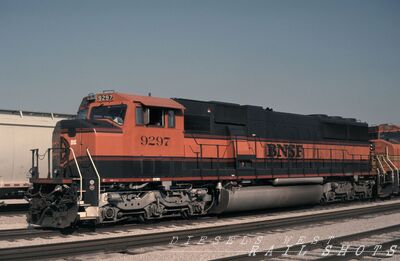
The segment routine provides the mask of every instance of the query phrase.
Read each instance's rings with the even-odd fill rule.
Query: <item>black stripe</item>
[[[94,157],[95,164],[102,178],[141,178],[164,177],[205,176],[229,176],[233,174],[238,175],[258,175],[281,174],[312,174],[335,173],[364,172],[370,170],[369,161],[315,161],[317,160],[309,161],[303,160],[291,161],[267,160],[255,163],[253,166],[240,167],[236,168],[236,161],[234,160],[219,162],[215,159],[205,159],[197,161],[195,159],[184,161],[177,159],[172,159],[167,161],[163,161],[153,158],[130,160],[102,160],[97,157]],[[78,176],[73,161],[66,170],[66,178]],[[88,168],[90,164],[87,158],[79,158],[79,164],[81,168]]]
[[[185,138],[202,139],[225,140],[229,140],[236,141],[234,140],[245,141],[249,141],[254,142],[255,140],[259,142],[273,142],[282,143],[305,144],[314,144],[327,145],[350,146],[356,146],[365,147],[369,146],[369,142],[351,141],[337,141],[325,140],[321,141],[299,140],[295,140],[287,139],[289,140],[279,139],[264,138],[258,137],[256,138],[244,136],[239,136],[235,137],[229,136],[220,136],[205,134],[185,134]]]

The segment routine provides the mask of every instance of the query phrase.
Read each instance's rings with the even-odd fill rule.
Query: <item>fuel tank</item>
[[[263,209],[276,208],[305,205],[316,204],[320,201],[323,191],[323,185],[299,185],[295,186],[264,186],[244,187],[228,189],[222,189],[221,188],[218,203],[209,211],[216,214],[230,212],[234,212],[254,210]]]

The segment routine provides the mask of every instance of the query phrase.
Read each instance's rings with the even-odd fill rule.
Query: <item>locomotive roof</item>
[[[246,105],[241,105],[236,103],[232,103],[216,101],[204,101],[182,98],[165,98],[150,96],[146,96],[131,94],[116,92],[106,92],[95,94],[98,95],[111,94],[121,100],[131,101],[140,103],[146,106],[155,107],[160,107],[184,110],[186,109],[189,114],[196,113],[194,114],[202,113],[203,109],[199,107],[208,106],[216,106],[230,108],[238,108],[234,110],[237,117],[241,112],[250,111],[260,111],[269,112],[275,115],[280,115],[288,117],[299,117],[313,119],[317,119],[322,122],[326,122],[344,124],[349,124],[359,126],[366,126],[367,124],[352,118],[345,118],[338,116],[329,116],[322,114],[317,114],[305,115],[292,113],[273,111],[270,107],[264,108],[262,106]]]
[[[367,124],[356,119],[352,118],[346,118],[339,116],[330,116],[323,114],[309,114],[309,115],[286,112],[275,111],[269,107],[263,108],[262,106],[248,105],[243,105],[235,103],[222,102],[218,101],[204,101],[182,98],[172,98],[179,102],[187,103],[188,102],[192,104],[195,103],[200,104],[217,105],[229,107],[235,107],[239,109],[246,110],[255,110],[269,112],[276,114],[285,115],[289,117],[292,116],[304,117],[318,119],[324,122],[338,123],[342,124],[345,123],[353,125],[365,126]]]
[[[168,98],[164,98],[149,96],[145,96],[137,95],[122,93],[114,93],[112,94],[120,97],[120,99],[123,99],[131,101],[138,102],[146,106],[155,107],[162,107],[175,109],[184,110],[185,108],[184,106],[177,102],[173,100]],[[103,94],[99,94],[97,95],[101,95]]]

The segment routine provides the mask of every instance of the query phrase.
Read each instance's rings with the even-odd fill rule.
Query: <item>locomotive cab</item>
[[[102,179],[114,179],[112,168],[123,168],[131,160],[142,157],[151,156],[171,157],[178,155],[183,156],[183,106],[169,99],[113,93],[106,94],[88,95],[81,103],[76,120],[63,121],[56,127],[53,137],[53,147],[67,148],[73,150],[78,161],[84,158],[89,151],[95,163],[102,165]],[[53,160],[53,168],[59,167],[64,170],[63,178],[79,176],[76,170],[66,168],[65,162],[75,161],[71,152],[59,165]],[[102,157],[117,157],[121,159],[117,165],[109,168]],[[53,153],[53,159],[57,160],[57,155]],[[128,173],[134,177],[136,173]]]
[[[183,106],[170,99],[107,92],[95,95],[91,94],[84,98],[80,106],[76,119],[59,122],[53,132],[53,148],[48,150],[48,165],[49,171],[46,178],[35,171],[32,176],[33,190],[42,190],[42,186],[35,188],[35,184],[46,182],[54,184],[45,186],[46,191],[52,198],[35,198],[31,207],[39,209],[31,211],[29,219],[31,223],[47,226],[55,226],[60,227],[69,226],[79,211],[79,219],[97,220],[99,216],[99,207],[106,200],[100,195],[106,190],[113,190],[130,186],[142,186],[144,181],[159,180],[168,173],[157,172],[163,164],[154,160],[144,160],[149,156],[166,158],[178,155],[183,157]],[[62,209],[44,211],[42,206],[55,200],[66,202]],[[34,151],[34,161],[32,169],[36,171],[39,161],[39,151]],[[143,180],[142,176],[146,174],[149,178]],[[52,156],[52,164],[49,163]],[[59,198],[55,199],[58,194]]]

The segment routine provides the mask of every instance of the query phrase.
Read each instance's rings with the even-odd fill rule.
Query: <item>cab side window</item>
[[[169,110],[168,113],[168,128],[175,128],[175,112],[173,110]]]
[[[165,126],[164,119],[164,111],[162,108],[150,107],[136,107],[136,125],[143,125],[151,127],[163,127]]]
[[[142,107],[136,107],[136,125],[144,125],[144,111]]]
[[[147,116],[147,126],[162,127],[164,126],[164,110],[160,108],[147,108],[146,112]]]

